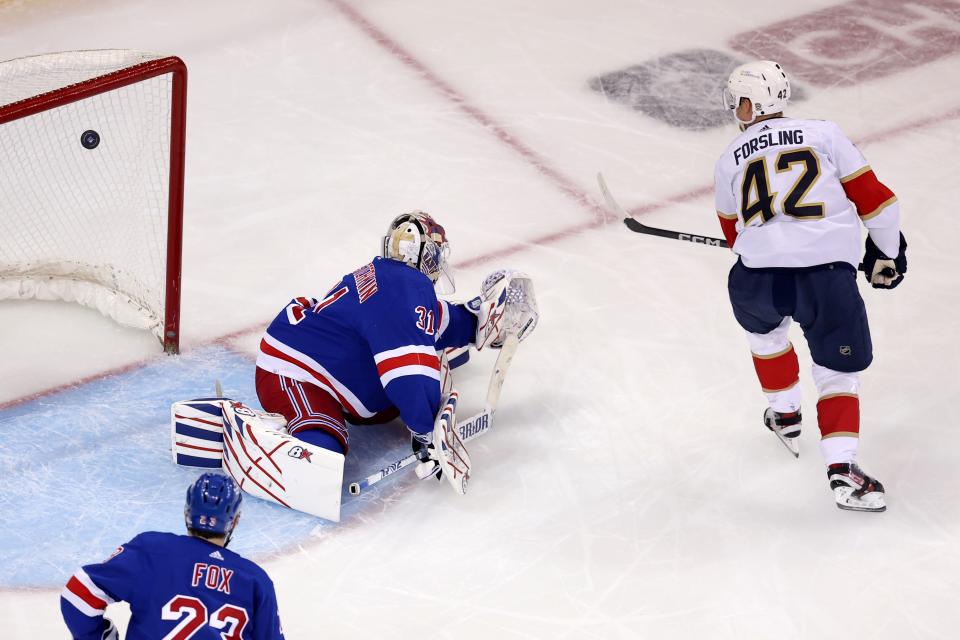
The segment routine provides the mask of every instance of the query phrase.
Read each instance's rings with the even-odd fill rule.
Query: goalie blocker
[[[174,403],[171,409],[173,461],[179,465],[208,468],[222,468],[249,494],[335,522],[339,521],[344,459],[342,454],[308,444],[283,432],[286,421],[282,416],[255,410],[228,398],[206,398]]]

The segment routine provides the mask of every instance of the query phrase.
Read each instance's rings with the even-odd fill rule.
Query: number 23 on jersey
[[[207,610],[202,601],[194,597],[183,595],[176,595],[167,602],[162,610],[161,615],[164,620],[178,620],[176,627],[167,634],[163,640],[187,640],[196,634],[200,627],[208,624],[215,629],[225,629],[220,635],[225,640],[240,640],[249,619],[249,615],[245,609],[231,605],[225,604],[218,609],[208,618]]]

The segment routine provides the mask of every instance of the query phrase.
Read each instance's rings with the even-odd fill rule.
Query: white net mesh
[[[0,63],[0,107],[95,78],[148,61],[160,59],[160,55],[127,50],[89,50],[40,55],[21,58]]]
[[[122,323],[151,330],[163,341],[163,332],[171,139],[172,76],[168,73],[0,124],[0,298],[66,299],[91,306]],[[48,93],[54,99],[60,90],[161,56],[128,51],[110,50],[49,54],[0,63],[0,115],[6,105]]]

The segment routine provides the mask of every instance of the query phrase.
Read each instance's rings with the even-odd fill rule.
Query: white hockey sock
[[[820,449],[826,465],[842,463],[847,463],[855,461],[859,442],[859,438],[848,436],[836,436],[822,439],[820,442]]]
[[[775,411],[779,413],[792,413],[800,410],[801,406],[801,390],[799,384],[795,384],[793,387],[780,391],[765,394],[770,407]]]

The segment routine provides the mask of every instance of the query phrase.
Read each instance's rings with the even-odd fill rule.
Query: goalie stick
[[[457,423],[456,429],[462,441],[467,442],[487,432],[491,427],[493,415],[499,400],[506,374],[519,344],[518,336],[510,333],[500,350],[488,387],[486,401],[482,411]],[[408,467],[417,461],[416,455],[412,453],[349,485],[349,493],[354,496],[360,495],[362,491],[388,477]]]
[[[622,217],[627,228],[634,232],[661,237],[680,240],[723,248],[729,248],[728,243],[723,239],[687,233],[652,227],[643,224],[624,210],[613,197],[601,173],[597,173],[597,179],[601,192],[608,207]]]

